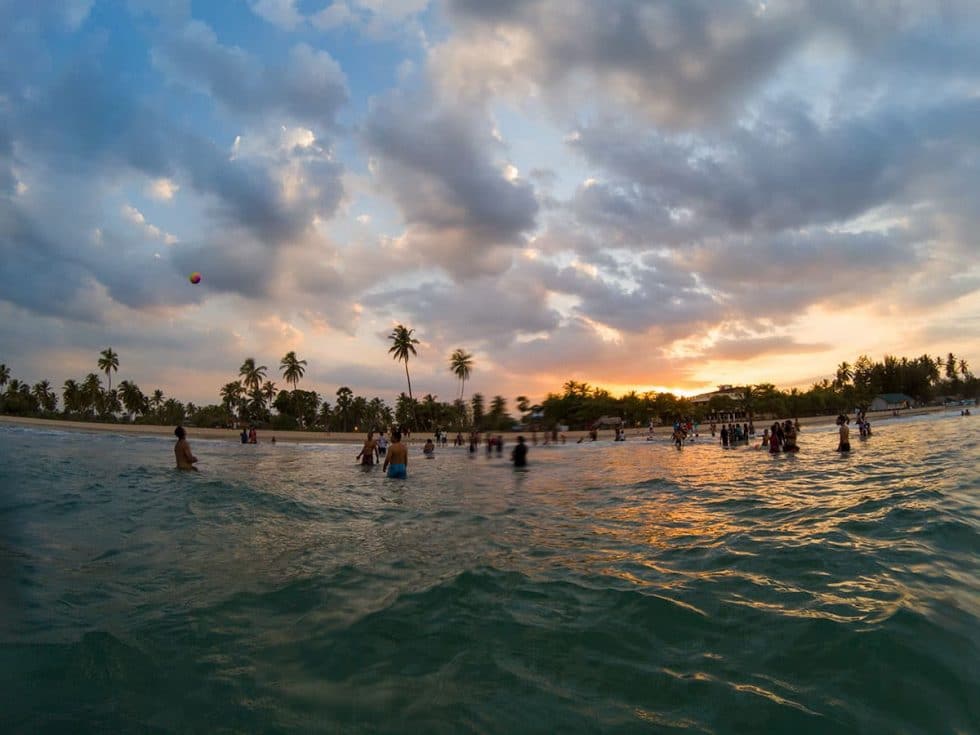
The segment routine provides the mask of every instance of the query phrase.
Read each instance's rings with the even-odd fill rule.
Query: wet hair
[[[186,435],[186,431],[183,427],[178,425],[174,431],[175,436],[179,439],[183,439]]]
[[[517,439],[518,443],[524,443],[525,441],[524,437],[522,436],[518,436]]]
[[[397,442],[401,440],[402,436],[401,432],[397,430],[396,430],[392,432],[392,437],[395,442]]]

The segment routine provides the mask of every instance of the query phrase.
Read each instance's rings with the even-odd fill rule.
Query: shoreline
[[[125,434],[141,436],[173,437],[173,426],[115,423],[102,423],[0,415],[0,426],[7,425],[34,428],[48,428],[71,432],[108,433]],[[365,440],[366,432],[273,431],[264,429],[259,435],[259,443],[269,444],[274,436],[277,443],[332,444],[361,444]],[[240,430],[203,428],[187,426],[188,436],[191,440],[196,438],[234,443],[240,443]],[[816,416],[812,417],[800,417],[800,427],[834,426],[836,416]],[[944,413],[949,409],[941,406],[902,410],[897,418]],[[872,425],[894,418],[890,410],[867,414]],[[588,437],[588,430],[565,431],[566,443],[576,443],[580,437]],[[423,442],[433,435],[429,432],[415,432],[408,441],[409,445]],[[627,438],[645,438],[648,433],[646,428],[626,429]],[[654,434],[665,438],[669,436],[670,426],[657,426]],[[513,440],[519,433],[530,436],[532,432],[503,431],[498,433]],[[756,428],[759,433],[774,420],[755,420]],[[600,429],[600,439],[610,439],[613,435],[613,428]],[[699,434],[710,437],[709,422],[701,422]]]

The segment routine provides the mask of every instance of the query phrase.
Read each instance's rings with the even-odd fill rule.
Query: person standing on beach
[[[392,442],[388,449],[382,469],[387,472],[388,478],[407,479],[407,474],[408,452],[406,447],[402,442],[402,436],[400,431],[396,430],[392,434]]]
[[[377,443],[373,438],[373,432],[369,431],[361,451],[356,458],[359,459],[362,466],[371,466],[374,464],[375,456],[377,449]]]
[[[517,444],[512,452],[512,461],[515,468],[527,466],[527,455],[528,449],[523,436],[517,436]]]
[[[379,437],[376,444],[376,451],[379,462],[386,454],[388,445],[388,440],[383,430],[379,433]]]
[[[182,470],[189,470],[198,471],[194,465],[198,460],[192,453],[188,442],[186,439],[186,430],[181,426],[177,426],[174,431],[177,441],[174,448],[177,469]]]

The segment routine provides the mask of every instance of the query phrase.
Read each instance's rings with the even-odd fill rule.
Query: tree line
[[[279,371],[288,388],[279,390],[267,367],[248,356],[239,367],[237,377],[219,388],[219,402],[201,407],[166,396],[159,388],[146,395],[134,381],[126,379],[113,388],[112,378],[120,366],[119,355],[110,347],[100,352],[96,364],[106,382],[94,371],[80,380],[65,380],[60,397],[48,379],[31,384],[12,377],[8,367],[0,363],[0,412],[15,415],[94,421],[173,425],[181,423],[204,427],[228,427],[248,424],[283,430],[360,431],[399,426],[415,431],[468,430],[503,431],[515,426],[587,428],[604,416],[621,419],[627,427],[670,422],[681,416],[701,420],[711,415],[739,411],[749,416],[800,416],[830,414],[868,407],[876,395],[886,393],[904,394],[922,405],[943,397],[977,398],[978,383],[965,360],[950,353],[934,358],[926,354],[915,358],[886,356],[878,363],[864,355],[838,366],[833,380],[825,379],[805,390],[781,391],[769,382],[733,388],[733,395],[716,395],[699,404],[669,392],[630,392],[617,398],[604,389],[574,380],[567,381],[560,392],[549,393],[540,405],[532,405],[525,395],[516,397],[517,418],[510,415],[505,397],[496,394],[488,403],[480,392],[465,400],[464,390],[475,363],[472,355],[458,348],[449,357],[449,370],[460,381],[459,395],[448,403],[429,393],[417,400],[412,388],[408,361],[418,354],[414,330],[398,324],[389,336],[391,358],[404,364],[407,386],[391,407],[380,397],[357,396],[348,386],[340,386],[331,400],[315,391],[298,388],[308,365],[291,350],[279,362]]]

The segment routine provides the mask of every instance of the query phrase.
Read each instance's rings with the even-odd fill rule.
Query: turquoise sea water
[[[707,441],[677,451],[662,439],[531,448],[528,472],[515,472],[504,460],[443,448],[432,461],[412,454],[407,482],[356,467],[354,446],[245,445],[190,439],[203,472],[174,471],[171,440],[0,428],[0,732],[674,733],[976,733],[980,731],[980,495],[977,417],[880,422],[869,442],[855,440],[852,456],[839,457],[829,428],[803,431],[800,456],[771,456],[747,447],[727,451]]]

